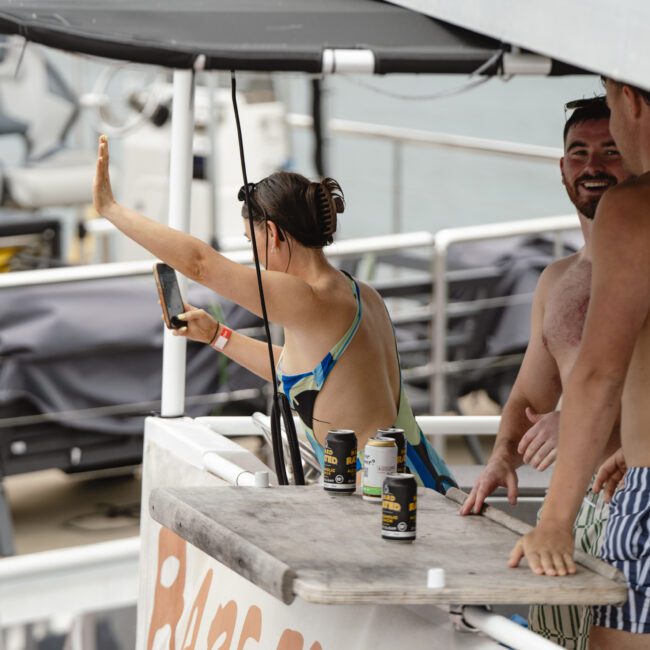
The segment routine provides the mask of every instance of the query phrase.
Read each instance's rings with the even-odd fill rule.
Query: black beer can
[[[396,473],[403,473],[407,472],[406,463],[406,439],[403,429],[392,427],[382,429],[378,429],[376,436],[379,437],[387,437],[395,440],[397,447],[397,466]]]
[[[325,490],[343,494],[351,494],[355,492],[356,488],[357,464],[357,440],[354,430],[338,429],[331,429],[327,434],[324,451],[323,481]]]
[[[417,484],[413,474],[393,473],[388,475],[384,481],[382,496],[382,538],[394,541],[413,542],[416,536]]]

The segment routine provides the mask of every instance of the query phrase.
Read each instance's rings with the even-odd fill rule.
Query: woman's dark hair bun
[[[338,182],[328,177],[313,183],[299,173],[281,171],[273,174],[256,184],[251,196],[251,202],[253,209],[253,218],[256,222],[272,220],[280,230],[306,247],[321,248],[333,242],[333,236],[337,228],[337,214],[344,212],[345,204],[343,192]],[[247,209],[245,204],[242,209],[242,215],[247,218]]]
[[[315,183],[317,187],[318,205],[317,203],[318,215],[318,219],[321,225],[321,230],[326,244],[331,243],[337,228],[337,214],[344,212],[345,204],[343,193],[341,188],[337,181],[326,176],[320,183]]]
[[[342,189],[339,184],[334,178],[326,177],[321,181],[321,185],[327,190],[334,204],[335,210],[337,214],[343,213],[345,209],[345,201]]]

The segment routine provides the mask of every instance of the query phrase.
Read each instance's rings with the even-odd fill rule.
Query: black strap
[[[276,474],[280,485],[288,485],[282,442],[281,423],[283,421],[287,436],[295,485],[304,485],[305,481],[295,425],[287,397],[278,391],[274,355],[262,281],[261,269],[257,251],[255,231],[249,186],[247,176],[241,126],[236,97],[236,82],[235,71],[231,72],[231,82],[232,100],[236,124],[246,204],[249,218],[251,242],[253,250],[261,308],[269,354],[273,389],[273,402],[271,416],[271,424],[272,444]]]

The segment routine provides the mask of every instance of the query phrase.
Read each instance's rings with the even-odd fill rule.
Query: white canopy
[[[417,11],[435,18],[569,64],[650,90],[650,0],[511,0],[389,0],[395,4]]]

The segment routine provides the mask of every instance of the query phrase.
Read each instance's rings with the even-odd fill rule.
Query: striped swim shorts
[[[593,625],[612,629],[641,634],[650,634],[650,467],[630,467],[626,473],[623,488],[616,492],[610,507],[610,512],[600,557],[623,573],[628,583],[628,600],[622,607],[606,606],[594,607]]]
[[[584,606],[534,605],[530,607],[528,620],[530,629],[545,638],[568,650],[587,650],[589,634],[592,621],[592,608]],[[574,525],[575,548],[597,558],[605,536],[606,523],[609,512],[609,504],[605,502],[604,492],[593,493],[590,486],[586,493]],[[543,505],[538,512],[538,522],[543,509]]]

